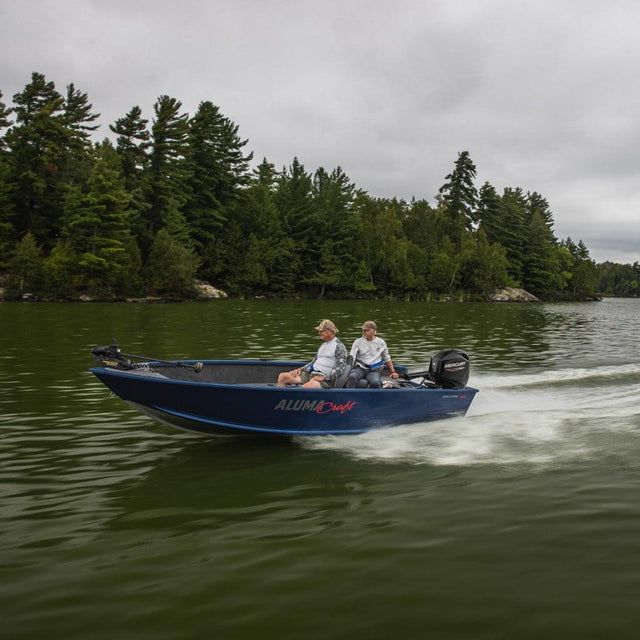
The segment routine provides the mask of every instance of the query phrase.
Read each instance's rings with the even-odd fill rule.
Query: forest
[[[109,126],[110,136],[97,142],[98,117],[87,95],[70,83],[62,93],[42,74],[34,72],[29,83],[7,104],[0,93],[0,274],[5,299],[76,300],[80,298],[113,301],[147,296],[183,300],[196,296],[194,282],[207,282],[235,297],[320,298],[380,298],[410,300],[483,300],[497,287],[520,286],[543,300],[583,300],[602,295],[637,296],[640,292],[640,265],[595,264],[583,242],[555,237],[553,215],[545,196],[514,186],[498,190],[488,182],[476,187],[477,171],[468,151],[459,152],[432,203],[422,199],[375,198],[356,186],[341,168],[307,170],[294,156],[289,166],[277,168],[266,159],[256,163],[236,125],[211,101],[202,101],[193,115],[185,112],[179,99],[165,95],[157,98],[150,121],[136,105]]]

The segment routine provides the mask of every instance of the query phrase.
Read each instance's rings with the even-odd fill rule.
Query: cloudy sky
[[[151,121],[156,98],[164,93],[181,100],[185,111],[193,115],[200,101],[210,100],[237,125],[258,161],[265,157],[281,169],[297,156],[308,172],[341,166],[353,182],[374,196],[425,199],[432,203],[461,150],[468,150],[478,170],[477,187],[488,181],[498,189],[517,187],[546,196],[554,215],[556,237],[585,241],[593,259],[630,263],[640,260],[640,2],[632,0],[173,0],[0,0],[0,86],[5,104],[29,82],[32,71],[44,73],[62,93],[69,82],[88,94],[101,123],[100,138],[109,135],[108,126],[137,104]]]

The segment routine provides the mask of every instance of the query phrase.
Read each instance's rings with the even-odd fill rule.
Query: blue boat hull
[[[212,435],[260,434],[293,436],[300,435],[358,434],[375,429],[465,415],[477,391],[473,388],[453,389],[431,388],[412,383],[397,389],[337,389],[321,390],[298,387],[276,387],[273,383],[259,382],[242,383],[201,380],[194,374],[188,380],[161,376],[152,371],[125,371],[107,367],[90,369],[112,392],[141,411],[165,423],[184,429]],[[252,362],[251,371],[271,367],[268,379],[273,379],[273,363]],[[225,370],[244,370],[246,361],[228,361]],[[213,371],[222,361],[204,362],[204,369]],[[274,363],[280,365],[278,370],[285,370],[296,363]]]

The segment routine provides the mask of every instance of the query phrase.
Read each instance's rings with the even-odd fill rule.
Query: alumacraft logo
[[[273,410],[292,411],[307,411],[314,412],[319,415],[328,414],[334,412],[338,412],[342,414],[352,410],[358,403],[351,400],[341,404],[335,403],[330,401],[316,400],[287,400],[283,399],[277,403]]]

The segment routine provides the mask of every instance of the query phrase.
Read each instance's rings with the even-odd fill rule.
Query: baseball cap
[[[319,325],[315,329],[316,331],[331,330],[334,334],[338,333],[338,329],[334,323],[330,320],[327,319],[320,321]]]

